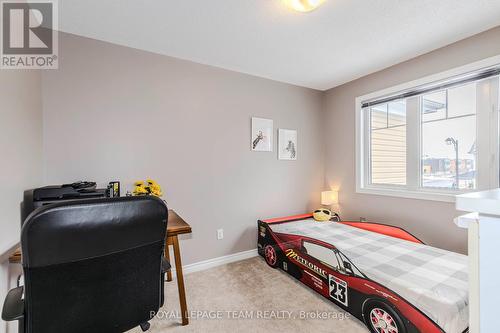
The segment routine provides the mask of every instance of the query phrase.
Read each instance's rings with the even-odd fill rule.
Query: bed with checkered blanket
[[[421,244],[411,242],[346,225],[334,222],[319,223],[311,219],[270,225],[273,232],[310,237],[333,245],[345,255],[370,279],[396,292],[438,324],[447,333],[462,333],[468,326],[468,283],[467,256]]]

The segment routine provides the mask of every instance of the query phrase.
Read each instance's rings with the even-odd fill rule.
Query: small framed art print
[[[252,117],[251,140],[251,145],[252,151],[272,152],[273,150],[272,146],[273,142],[273,120],[269,119],[260,118]]]
[[[278,156],[279,160],[297,160],[297,131],[295,130],[283,129],[279,129],[278,134]]]

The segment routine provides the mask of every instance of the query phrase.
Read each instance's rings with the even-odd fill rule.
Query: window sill
[[[440,192],[429,190],[424,190],[414,191],[405,189],[373,187],[367,187],[363,188],[357,188],[356,193],[386,196],[402,198],[411,199],[434,201],[453,203],[456,201],[456,196],[462,194],[467,193],[473,191],[460,191],[445,193],[447,192]]]

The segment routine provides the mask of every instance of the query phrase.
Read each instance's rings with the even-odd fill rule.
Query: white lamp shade
[[[338,191],[323,191],[321,194],[321,204],[323,205],[330,206],[336,204],[338,204]]]

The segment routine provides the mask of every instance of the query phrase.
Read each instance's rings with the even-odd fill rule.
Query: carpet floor
[[[189,325],[181,327],[180,314],[176,280],[166,283],[166,300],[165,305],[151,322],[149,333],[164,332],[205,332],[209,333],[242,332],[311,332],[348,333],[369,332],[361,322],[282,271],[270,268],[261,257],[257,257],[207,270],[185,275],[188,310],[191,317]],[[128,333],[141,333],[141,329],[137,328]]]

